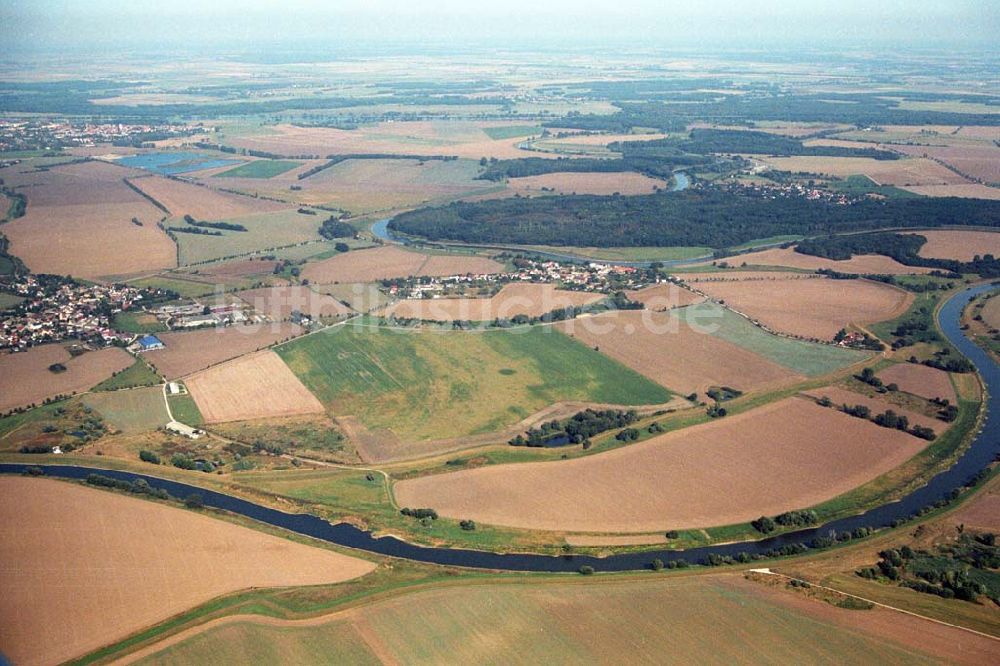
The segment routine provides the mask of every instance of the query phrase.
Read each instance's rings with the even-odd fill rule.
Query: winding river
[[[41,465],[46,475],[52,477],[82,479],[94,472],[129,481],[141,478],[177,497],[200,493],[206,506],[225,510],[278,527],[340,545],[384,555],[437,564],[487,569],[547,572],[572,572],[587,564],[597,571],[622,571],[648,568],[653,558],[665,561],[683,559],[691,563],[704,561],[711,554],[734,556],[741,552],[764,554],[775,547],[809,541],[814,537],[861,527],[884,527],[944,498],[993,461],[1000,451],[1000,404],[988,396],[1000,394],[1000,367],[982,350],[965,337],[960,330],[960,312],[970,297],[997,288],[992,285],[978,285],[953,295],[941,308],[939,318],[943,334],[979,369],[987,388],[987,414],[983,429],[955,464],[901,500],[877,507],[863,514],[833,521],[819,527],[785,534],[759,541],[709,546],[680,551],[664,550],[653,552],[619,554],[603,558],[578,555],[500,554],[480,551],[417,546],[390,536],[376,538],[369,533],[346,523],[332,524],[310,514],[290,514],[218,492],[187,484],[136,473],[79,466]],[[0,473],[23,473],[31,464],[0,464]]]

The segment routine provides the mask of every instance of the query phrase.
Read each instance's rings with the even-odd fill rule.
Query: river
[[[987,415],[984,428],[953,466],[934,477],[930,482],[899,501],[880,506],[860,515],[836,520],[816,528],[788,533],[759,541],[709,546],[680,551],[671,550],[613,555],[606,558],[578,555],[499,554],[481,551],[417,546],[390,536],[376,538],[369,533],[347,523],[331,524],[310,514],[290,514],[218,492],[187,484],[136,473],[79,466],[39,465],[49,477],[81,479],[94,472],[129,481],[141,478],[181,499],[195,492],[201,494],[206,506],[222,509],[265,523],[329,542],[378,554],[437,564],[486,569],[547,572],[572,572],[587,564],[597,571],[623,571],[649,568],[651,560],[657,557],[665,562],[682,559],[692,563],[704,561],[710,554],[734,556],[742,552],[762,554],[775,547],[809,541],[832,531],[850,531],[858,527],[886,527],[898,519],[905,518],[945,497],[993,461],[1000,452],[1000,404],[988,396],[1000,395],[1000,367],[982,350],[965,337],[960,330],[960,312],[970,297],[997,288],[991,285],[978,285],[953,295],[940,309],[940,325],[948,340],[979,369],[987,389]],[[23,473],[31,464],[0,464],[0,473]]]

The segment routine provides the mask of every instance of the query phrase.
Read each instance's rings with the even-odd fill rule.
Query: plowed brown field
[[[896,430],[890,430],[801,398],[790,398],[735,416],[669,433],[634,445],[593,456],[566,461],[499,465],[402,481],[394,487],[400,505],[432,507],[441,515],[491,524],[542,530],[641,532],[732,524],[814,505],[851,490],[900,465],[928,443]]]
[[[878,377],[886,384],[896,383],[900,390],[930,399],[938,397],[947,399],[954,403],[956,399],[956,392],[947,372],[919,364],[907,363],[899,363],[878,373]]]
[[[375,564],[327,550],[307,546],[160,503],[52,480],[14,477],[0,478],[0,524],[3,537],[0,541],[0,644],[6,657],[18,664],[54,664],[76,657],[221,595],[248,588],[333,583],[355,578],[374,570]]]
[[[641,303],[648,309],[659,311],[696,304],[705,301],[704,297],[689,290],[671,283],[660,283],[643,289],[627,291],[626,295],[631,299]]]
[[[970,261],[977,255],[993,254],[1000,257],[1000,233],[996,232],[956,230],[928,230],[915,232],[928,240],[920,249],[919,256],[931,258],[953,259],[960,261]]]

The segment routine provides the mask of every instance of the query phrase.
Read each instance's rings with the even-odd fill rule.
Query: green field
[[[260,250],[264,250],[321,239],[318,232],[320,221],[318,216],[304,215],[293,210],[228,219],[223,221],[243,225],[248,231],[234,231],[222,230],[220,236],[182,233],[175,233],[179,250],[180,263],[185,265],[241,255]],[[168,227],[184,227],[183,220],[171,218],[164,224]]]
[[[166,424],[169,420],[166,412],[161,386],[151,386],[144,388],[89,394],[82,399],[84,403],[101,414],[109,424],[126,434],[151,431]],[[171,403],[176,415],[177,405]]]
[[[268,179],[286,172],[297,167],[301,166],[303,162],[284,160],[256,160],[233,168],[224,172],[214,175],[218,178],[233,177]]]
[[[169,401],[170,409],[175,420],[181,423],[191,426],[200,426],[203,422],[203,418],[193,398],[188,394],[170,396]]]
[[[133,311],[129,312],[121,312],[116,314],[113,319],[112,324],[115,330],[128,333],[141,334],[157,333],[169,330],[167,326],[158,320],[155,315],[141,311]]]
[[[296,340],[276,350],[306,386],[337,415],[355,415],[370,430],[391,430],[397,436],[410,439],[435,439],[490,432],[502,429],[557,401],[572,400],[627,404],[658,404],[671,399],[667,390],[618,363],[546,326],[514,331],[493,330],[478,333],[429,331],[404,331],[349,325]]]
[[[159,376],[141,359],[137,359],[133,364],[110,378],[103,381],[91,390],[96,391],[114,391],[128,388],[157,385],[161,381]]]
[[[541,134],[542,130],[541,126],[533,126],[516,125],[512,126],[508,126],[488,127],[482,129],[491,139],[497,140],[518,138]]]
[[[830,189],[850,195],[878,194],[886,197],[899,198],[916,198],[922,195],[892,186],[877,184],[865,175],[852,175],[841,181],[830,183]]]
[[[718,308],[722,316],[717,318],[703,316],[708,310],[706,305],[683,308],[674,311],[683,316],[694,316],[699,313],[696,320],[699,325],[717,326],[712,334],[771,360],[796,372],[810,377],[826,374],[868,358],[871,354],[867,352],[809,342],[773,335],[754,325],[746,319],[725,308]]]
[[[138,663],[147,664],[214,663],[549,663],[619,663],[625,654],[629,663],[846,663],[915,664],[935,662],[925,655],[781,604],[758,593],[753,587],[719,578],[655,578],[645,580],[504,582],[472,582],[401,593],[360,606],[348,616],[338,615],[306,625],[266,625],[247,618],[205,630]]]

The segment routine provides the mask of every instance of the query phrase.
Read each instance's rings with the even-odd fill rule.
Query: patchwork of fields
[[[350,415],[358,418],[370,431],[387,431],[397,438],[427,440],[490,432],[504,428],[555,402],[570,400],[633,405],[666,403],[671,393],[631,370],[551,329],[541,327],[512,331],[495,330],[479,333],[396,330],[349,324],[282,345],[276,351],[302,381],[336,416]]]
[[[503,265],[486,257],[459,255],[428,255],[402,249],[394,244],[370,249],[352,251],[307,264],[301,275],[315,284],[328,284],[340,282],[361,283],[398,277],[417,276],[437,276],[496,273],[503,271]]]
[[[512,283],[504,286],[496,295],[489,298],[467,298],[411,299],[399,301],[385,310],[385,315],[404,319],[409,318],[434,321],[491,321],[497,318],[505,319],[518,315],[537,317],[555,310],[573,306],[582,306],[596,302],[605,297],[601,293],[561,290],[550,284]]]

